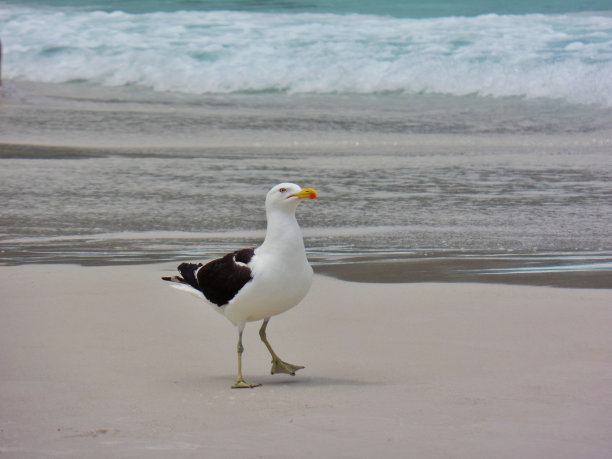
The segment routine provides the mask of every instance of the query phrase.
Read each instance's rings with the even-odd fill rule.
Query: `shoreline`
[[[248,324],[245,333],[244,376],[264,386],[239,392],[229,388],[235,377],[237,333],[232,325],[200,301],[166,286],[159,278],[175,268],[166,262],[158,265],[87,267],[68,265],[0,266],[0,283],[3,293],[0,311],[0,454],[4,457],[127,457],[283,457],[289,448],[296,457],[359,457],[383,454],[394,456],[477,458],[553,457],[602,459],[610,456],[611,403],[612,292],[605,290],[448,283],[394,284],[351,283],[316,274],[311,291],[300,305],[272,320],[268,334],[278,352],[288,360],[307,366],[294,377],[269,374],[269,355],[257,336],[258,324]]]
[[[350,282],[379,284],[464,283],[534,286],[545,286],[561,288],[598,289],[612,289],[612,255],[606,251],[593,251],[525,253],[517,252],[449,250],[426,250],[412,249],[402,253],[389,254],[372,252],[366,253],[348,252],[333,255],[315,251],[307,254],[316,274]],[[108,246],[51,246],[39,245],[25,248],[4,247],[0,259],[0,267],[72,266],[91,267],[153,266],[162,264],[174,266],[182,262],[198,262],[205,263],[232,250],[226,247],[209,246],[206,254],[188,254],[169,251],[154,253],[143,251],[139,248],[125,249],[114,254]],[[227,247],[250,246],[246,238]],[[67,237],[65,241],[59,237],[60,244],[72,244],[75,238]],[[117,243],[112,238],[109,243]]]
[[[530,287],[550,287],[568,289],[612,289],[612,274],[609,267],[605,269],[589,270],[557,269],[553,266],[541,269],[521,267],[499,260],[490,260],[476,267],[477,261],[452,259],[438,260],[419,259],[421,260],[353,262],[320,264],[312,264],[315,274],[347,282],[370,284],[477,284],[512,285]],[[173,260],[160,260],[145,262],[141,260],[116,262],[77,260],[35,262],[14,264],[12,263],[0,264],[0,268],[11,268],[45,266],[75,266],[89,268],[114,268],[165,265],[174,266],[183,261],[194,261],[190,256]]]

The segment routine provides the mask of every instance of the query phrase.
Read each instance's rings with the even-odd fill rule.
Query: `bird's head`
[[[273,187],[268,193],[266,199],[266,209],[269,211],[274,209],[291,211],[296,209],[298,203],[303,199],[315,199],[317,196],[317,192],[311,188],[302,188],[296,184],[292,183],[282,183]]]

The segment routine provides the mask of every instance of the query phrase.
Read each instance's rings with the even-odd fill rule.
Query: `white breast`
[[[244,286],[239,293],[224,309],[225,316],[234,324],[260,320],[282,313],[298,304],[304,297],[312,285],[313,271],[303,255],[300,260],[282,260],[276,257],[269,257],[265,253],[256,255],[250,265],[253,272],[253,280]]]

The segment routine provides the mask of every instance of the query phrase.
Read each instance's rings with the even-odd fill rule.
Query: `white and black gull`
[[[272,188],[267,194],[265,204],[267,220],[267,229],[265,239],[259,247],[238,250],[206,264],[183,263],[178,266],[179,275],[161,279],[172,282],[172,286],[197,296],[216,309],[238,328],[238,373],[233,388],[251,388],[261,385],[245,382],[242,373],[242,334],[247,322],[264,320],[258,334],[272,356],[271,374],[284,373],[291,375],[305,367],[288,363],[280,359],[267,340],[266,329],[270,318],[295,306],[305,297],[312,283],[313,271],[307,260],[302,234],[295,216],[296,208],[301,200],[317,198],[317,192],[310,188],[302,188],[293,183],[281,183]]]

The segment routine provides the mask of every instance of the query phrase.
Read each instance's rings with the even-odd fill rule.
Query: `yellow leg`
[[[277,354],[275,353],[267,339],[266,333],[266,329],[269,321],[269,319],[265,319],[259,331],[260,337],[263,342],[266,346],[270,353],[272,358],[272,363],[271,374],[280,373],[285,373],[294,376],[296,371],[304,368],[303,366],[295,365],[285,362],[279,358]]]
[[[244,325],[239,325],[239,338],[237,347],[238,359],[238,373],[236,381],[232,387],[233,388],[252,388],[257,387],[262,385],[260,384],[254,384],[248,383],[243,379],[242,372],[242,354],[244,350],[242,343],[242,336]]]

